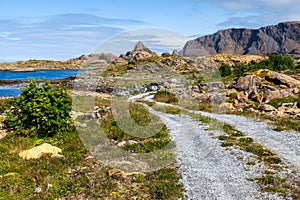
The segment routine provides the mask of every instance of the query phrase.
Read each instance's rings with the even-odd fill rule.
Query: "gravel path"
[[[223,200],[246,199],[271,199],[277,200],[286,198],[268,193],[262,193],[259,186],[254,182],[248,181],[248,178],[252,178],[256,176],[256,169],[252,170],[244,170],[249,169],[243,160],[239,160],[237,156],[232,154],[235,150],[241,157],[247,157],[249,153],[237,149],[229,150],[225,150],[220,145],[220,141],[212,137],[222,134],[218,131],[206,130],[206,126],[185,115],[171,115],[156,111],[151,108],[149,108],[152,113],[160,117],[169,129],[171,136],[177,147],[176,150],[177,162],[182,174],[182,181],[187,191],[188,199],[219,199]],[[194,111],[196,113],[225,122],[234,126],[239,130],[246,133],[257,142],[264,145],[267,148],[275,152],[289,164],[299,169],[299,151],[300,133],[280,132],[275,131],[265,123],[252,120],[241,116],[231,115],[226,115]],[[131,100],[142,98],[151,102],[153,96],[145,94],[132,97]]]
[[[283,131],[281,132],[275,131],[267,124],[263,122],[258,122],[248,118],[242,116],[223,114],[219,114],[203,112],[199,112],[204,116],[217,119],[217,120],[225,122],[234,126],[238,130],[247,133],[251,137],[257,142],[276,153],[280,157],[285,160],[288,165],[296,167],[299,171],[300,167],[300,133]]]
[[[151,112],[161,117],[162,121],[166,124],[170,132],[172,139],[176,142],[177,148],[176,152],[179,166],[183,176],[182,181],[187,191],[188,199],[218,199],[222,200],[247,199],[281,199],[274,196],[271,197],[267,194],[263,194],[259,191],[259,187],[256,183],[248,181],[249,175],[244,169],[244,163],[236,158],[235,156],[230,154],[230,151],[225,151],[220,145],[219,140],[211,138],[212,131],[205,131],[205,127],[187,116],[171,115],[155,111],[150,109]]]

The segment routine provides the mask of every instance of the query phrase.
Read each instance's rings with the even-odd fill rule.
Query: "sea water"
[[[0,71],[0,80],[28,80],[30,76],[32,79],[51,80],[66,78],[73,76],[75,76],[84,71],[82,70],[39,70],[41,71],[27,72],[18,72]],[[8,97],[12,97],[17,96],[21,93],[21,90],[23,86],[23,84],[17,84],[19,85],[14,85],[0,86],[0,96]]]

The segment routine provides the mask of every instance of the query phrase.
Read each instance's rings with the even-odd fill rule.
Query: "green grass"
[[[149,189],[151,195],[153,199],[176,199],[181,197],[182,198],[183,189],[181,185],[175,183],[179,182],[179,178],[175,169],[169,169],[163,169],[153,173],[145,178],[149,180],[148,181],[146,185]]]
[[[282,98],[275,98],[271,100],[270,100],[269,104],[276,108],[278,108],[284,103],[291,103],[300,102],[300,98],[292,97],[294,96],[288,96],[290,97]]]
[[[238,146],[243,150],[252,153],[258,157],[258,159],[266,163],[271,164],[277,164],[282,162],[280,158],[273,152],[263,147],[262,145],[254,143],[253,139],[249,137],[245,137],[245,133],[241,132],[237,130],[232,126],[228,124],[224,124],[222,128],[223,131],[229,135],[224,135],[218,136],[218,139],[222,141],[222,142],[221,146],[225,147],[230,146]]]
[[[226,112],[231,113],[241,115],[252,118],[257,119],[264,120],[266,121],[271,125],[275,126],[274,130],[278,131],[289,130],[293,130],[299,132],[300,132],[300,120],[296,118],[288,117],[290,118],[284,118],[275,117],[264,114],[259,114],[251,112],[245,109],[244,108],[243,112],[235,111],[234,112],[228,111]]]
[[[264,175],[256,179],[260,184],[265,185],[264,190],[270,192],[274,193],[278,193],[284,195],[284,196],[287,195],[287,189],[289,186],[285,184],[285,181],[287,181],[283,178],[275,176],[271,174],[266,174],[268,175]]]
[[[9,106],[12,99],[13,98],[7,98],[3,99],[0,99],[0,113],[3,113],[7,108]]]
[[[155,94],[153,99],[156,101],[161,102],[173,104],[177,104],[178,103],[178,99],[175,94],[173,94],[166,90],[162,91],[155,92],[157,93]]]
[[[179,108],[172,106],[167,106],[156,104],[155,104],[151,107],[154,109],[158,111],[163,112],[169,114],[181,114],[182,112],[183,111]]]
[[[156,140],[151,139],[149,140],[145,140],[141,142],[137,142],[139,143],[129,145],[129,144],[124,146],[123,149],[130,152],[139,153],[148,153],[157,150],[159,150],[170,144],[171,144],[174,149],[175,145],[175,144],[168,139],[154,139]]]
[[[224,124],[222,130],[223,128],[223,131],[230,135],[237,137],[245,136],[245,134],[240,131],[236,130],[232,125],[228,124]]]
[[[150,137],[142,138],[144,137],[135,137],[135,135],[139,135],[139,134],[138,130],[133,129],[133,131],[138,131],[136,132],[132,132],[129,134],[125,132],[119,127],[117,122],[115,120],[116,116],[113,116],[112,112],[108,111],[105,118],[101,120],[101,126],[105,131],[107,135],[108,138],[111,139],[118,141],[126,140],[130,139],[131,140],[141,141],[141,142],[146,139],[148,140],[151,138],[160,138],[169,139],[169,137],[167,129],[165,125],[161,122],[159,117],[152,115],[143,105],[136,103],[131,102],[129,105],[129,113],[132,121],[136,123],[137,126],[145,126],[150,124],[160,129],[156,134]],[[122,122],[122,118],[124,113],[120,113],[120,116],[118,116],[119,120]],[[125,115],[124,117],[124,121],[128,120]],[[119,110],[124,110],[120,108]],[[131,128],[130,126],[129,129]]]
[[[144,100],[138,99],[140,100],[138,100],[135,102],[143,103],[149,106],[150,107],[152,107],[155,103],[156,102],[152,102]]]
[[[169,166],[152,172],[140,173],[145,175],[132,175],[125,177],[118,175],[109,176],[108,172],[109,168],[106,167],[94,158],[86,159],[90,155],[82,142],[75,129],[67,133],[57,134],[53,137],[31,138],[18,136],[11,132],[7,136],[0,140],[0,199],[54,199],[63,197],[67,199],[139,199],[178,199],[184,197],[184,193],[183,185],[179,182],[180,177],[176,168]],[[111,112],[107,112],[101,124],[105,126],[107,135],[113,138],[117,138],[119,142],[127,138],[135,139],[139,143],[131,145],[126,145],[122,148],[130,152],[147,152],[156,150],[171,144],[171,148],[175,146],[170,141],[168,131],[164,125],[160,132],[149,138],[135,138],[122,132],[116,125],[112,117]],[[20,151],[28,149],[43,143],[47,142],[58,147],[62,148],[64,158],[52,158],[48,156],[35,160],[22,160],[18,155]],[[140,126],[144,126],[148,123],[151,116],[143,106],[136,104],[131,104],[130,109],[133,120],[137,122]],[[100,107],[103,106],[110,106],[110,100],[97,98],[95,104]],[[170,153],[164,159],[175,160],[174,154]],[[35,192],[36,188],[42,188],[40,193]],[[90,139],[95,138],[91,134]],[[88,102],[88,98],[84,99]],[[158,121],[155,123],[162,123]]]
[[[169,106],[165,106],[165,109],[166,113],[171,114],[181,114],[181,109],[175,107]]]

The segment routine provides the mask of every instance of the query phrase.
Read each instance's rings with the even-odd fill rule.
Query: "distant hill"
[[[198,56],[202,55],[213,54],[221,52],[233,54],[238,54],[243,55],[247,54],[260,55],[268,55],[274,53],[287,54],[300,55],[300,21],[295,21],[293,22],[288,22],[280,23],[276,25],[268,26],[257,29],[233,28],[219,31],[214,34],[200,37],[196,39],[188,41],[180,53],[180,55],[185,56]]]
[[[67,61],[68,62],[79,64],[84,64],[82,65],[89,64],[106,63],[110,63],[114,61],[117,57],[111,53],[102,53],[98,54],[95,54],[83,55],[77,58],[72,58]]]

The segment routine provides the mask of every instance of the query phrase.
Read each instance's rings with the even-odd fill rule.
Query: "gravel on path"
[[[285,161],[287,165],[296,167],[299,171],[300,167],[300,133],[284,131],[276,131],[265,122],[259,122],[252,119],[247,118],[243,116],[224,114],[209,113],[205,112],[199,112],[204,116],[217,119],[218,120],[232,125],[238,130],[242,132],[247,133],[247,135],[251,137],[257,142],[261,144],[268,149],[272,150],[274,152],[281,158]]]
[[[160,117],[169,129],[171,137],[175,142],[177,146],[176,153],[177,159],[182,175],[182,182],[184,185],[187,192],[188,199],[219,199],[223,200],[246,199],[283,199],[276,195],[267,194],[260,191],[259,185],[248,180],[251,175],[244,170],[245,163],[237,158],[220,146],[220,142],[216,139],[211,137],[213,133],[210,131],[205,130],[206,127],[200,124],[188,116],[182,115],[172,115],[163,113],[150,109],[150,111]],[[217,131],[214,131],[216,135],[221,134]]]

